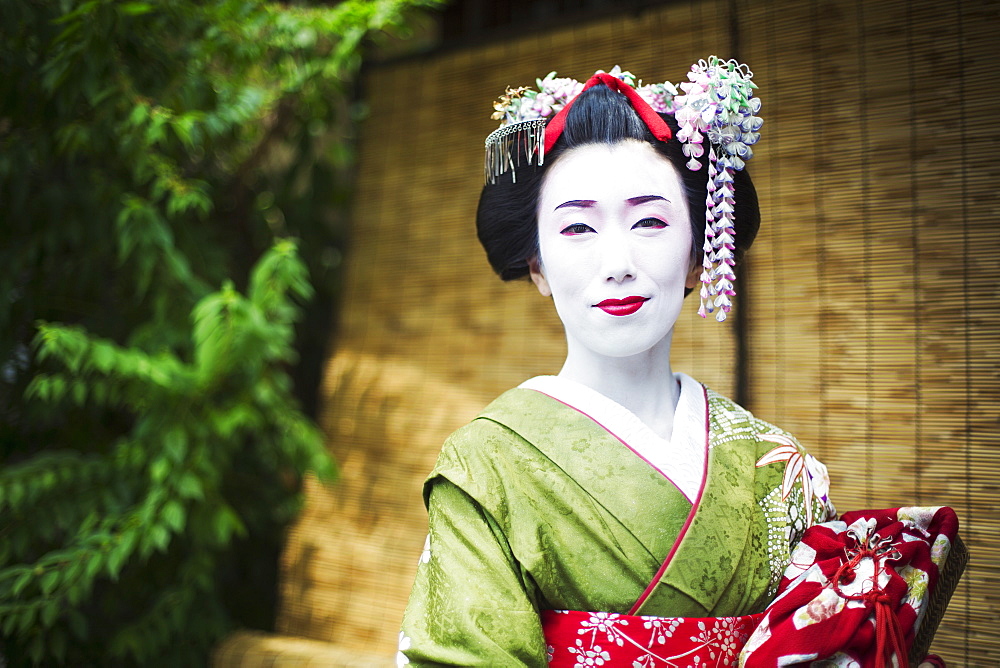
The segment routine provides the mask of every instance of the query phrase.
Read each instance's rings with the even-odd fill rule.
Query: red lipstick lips
[[[623,299],[607,299],[595,305],[610,315],[619,316],[624,316],[632,314],[639,310],[641,307],[649,298],[637,296],[630,296]]]

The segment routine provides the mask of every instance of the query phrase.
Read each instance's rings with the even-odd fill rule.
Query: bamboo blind
[[[998,556],[1000,531],[995,502],[1000,414],[998,279],[1000,275],[1000,238],[986,231],[998,221],[995,191],[1000,169],[985,157],[998,147],[996,134],[981,122],[1000,101],[997,89],[982,86],[982,77],[1000,62],[998,4],[975,2],[808,2],[742,4],[741,39],[765,97],[765,130],[755,174],[767,222],[753,251],[747,350],[752,410],[795,432],[832,470],[834,500],[841,509],[950,504],[957,512],[973,559],[935,639],[934,650],[959,665],[1000,666]]]
[[[832,469],[834,498],[841,509],[947,503],[957,509],[973,559],[936,640],[934,649],[958,665],[998,665],[1000,649],[995,628],[998,607],[997,552],[1000,524],[988,504],[999,457],[998,440],[997,238],[983,224],[998,220],[990,185],[999,179],[989,151],[997,142],[991,125],[998,96],[986,66],[996,55],[996,4],[976,3],[790,1],[754,3],[697,0],[377,67],[364,77],[371,114],[363,128],[353,232],[339,334],[325,373],[322,424],[342,468],[342,480],[333,490],[310,485],[308,503],[284,553],[280,631],[335,642],[355,651],[391,653],[427,526],[419,489],[444,437],[501,392],[535,374],[557,372],[564,354],[562,330],[551,306],[529,283],[504,284],[493,276],[475,237],[474,223],[491,102],[506,86],[528,83],[551,70],[580,78],[618,63],[649,81],[682,79],[688,63],[711,54],[737,54],[756,70],[764,101],[764,137],[751,167],[763,204],[763,228],[741,282],[745,327],[699,321],[692,302],[675,335],[674,366],[724,393],[735,393],[741,367],[749,409],[797,434]],[[724,352],[713,362],[704,361],[708,349]]]

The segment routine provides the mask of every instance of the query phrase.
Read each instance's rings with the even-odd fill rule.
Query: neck
[[[628,409],[660,436],[669,440],[671,435],[674,414],[680,391],[670,365],[670,335],[655,347],[640,354],[627,357],[609,357],[597,354],[569,340],[567,358],[558,376],[583,384]]]

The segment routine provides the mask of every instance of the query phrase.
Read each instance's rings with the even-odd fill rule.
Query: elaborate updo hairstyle
[[[585,145],[601,143],[611,145],[628,140],[646,141],[673,165],[680,177],[687,200],[693,239],[692,260],[701,262],[704,237],[708,152],[701,157],[702,168],[695,172],[684,165],[690,159],[682,153],[680,142],[673,138],[665,142],[657,140],[632,108],[625,96],[603,85],[596,85],[582,92],[568,111],[564,130],[553,148],[544,157],[544,165],[530,164],[522,146],[519,166],[498,176],[495,181],[484,186],[479,201],[476,220],[478,237],[495,272],[505,281],[529,276],[528,261],[538,256],[537,206],[545,174],[566,150]],[[745,169],[734,173],[735,215],[735,257],[737,264],[752,243],[760,224],[758,199],[750,176]],[[660,114],[676,137],[679,128],[672,115]]]

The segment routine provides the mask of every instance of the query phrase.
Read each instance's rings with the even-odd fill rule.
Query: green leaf
[[[91,359],[92,363],[97,370],[106,374],[112,370],[115,360],[115,352],[113,347],[104,342],[98,342],[91,348]]]
[[[179,426],[178,427],[167,431],[163,439],[164,453],[169,460],[175,465],[180,465],[183,461],[187,453],[187,436]]]
[[[246,528],[242,521],[229,505],[222,505],[216,512],[213,519],[214,531],[218,544],[222,545],[228,543],[234,533],[243,536],[246,532]]]
[[[93,580],[101,569],[101,568],[105,563],[98,555],[94,554],[88,558],[85,562],[84,576],[89,580]],[[110,564],[108,568],[110,574],[112,571]]]
[[[140,103],[133,107],[128,120],[133,125],[139,125],[145,121],[148,117],[150,109],[148,105],[144,103]]]
[[[85,383],[81,380],[77,380],[72,383],[72,396],[74,401],[78,406],[82,406],[86,401],[87,388]]]
[[[5,636],[9,636],[13,633],[16,626],[19,621],[19,617],[17,615],[8,613],[9,614],[0,614],[0,619],[2,619],[2,625],[0,628]]]
[[[46,648],[49,653],[53,655],[58,663],[62,664],[65,660],[67,649],[67,635],[63,629],[57,627],[50,629],[46,639]],[[57,605],[55,608],[57,617],[60,609]]]
[[[119,11],[124,14],[136,16],[152,12],[154,8],[151,4],[143,2],[127,2],[119,5]]]
[[[116,582],[123,567],[131,552],[127,546],[120,542],[113,547],[107,556],[106,564],[106,571],[109,577]]]
[[[59,616],[60,608],[60,602],[57,598],[44,604],[41,609],[40,619],[42,626],[47,629],[51,627]]]
[[[188,115],[184,115],[176,118],[172,121],[171,126],[178,138],[186,148],[193,148],[193,143],[192,131],[194,127],[194,118]]]
[[[37,633],[30,637],[28,644],[28,655],[34,664],[40,664],[45,652],[45,646],[44,635]]]
[[[68,23],[80,20],[84,15],[92,13],[99,3],[98,0],[87,0],[77,5],[75,9],[68,13],[54,20],[53,23],[58,24]]]
[[[70,585],[66,588],[65,597],[68,602],[72,607],[80,604],[80,603],[89,591],[89,587],[85,586],[85,583],[77,581]]]
[[[24,486],[19,480],[13,480],[10,484],[7,491],[7,496],[9,500],[9,505],[13,507],[19,506],[24,494]]]
[[[18,576],[13,585],[12,590],[12,594],[15,598],[20,595],[27,585],[32,579],[33,573],[28,569],[24,569],[22,573]]]
[[[171,500],[166,503],[163,508],[161,514],[163,521],[171,531],[178,533],[183,530],[185,523],[185,512],[183,506],[175,500]]]
[[[39,581],[40,588],[43,594],[47,596],[56,588],[61,578],[61,573],[57,570],[49,570],[42,575]]]
[[[34,625],[37,615],[37,608],[33,606],[25,606],[20,612],[19,616],[17,616],[17,632],[20,634],[24,634]]]
[[[88,620],[80,611],[74,608],[69,608],[66,613],[68,624],[71,631],[77,640],[82,640],[86,638],[88,634]]]
[[[170,535],[167,529],[162,525],[155,525],[150,527],[147,536],[148,541],[152,547],[161,552],[165,551],[170,541]]]
[[[162,483],[169,475],[171,468],[170,462],[164,457],[159,457],[152,462],[150,466],[150,478],[155,483]]]
[[[202,484],[198,477],[189,471],[182,474],[178,482],[177,491],[180,498],[200,500],[204,499],[204,492]]]

